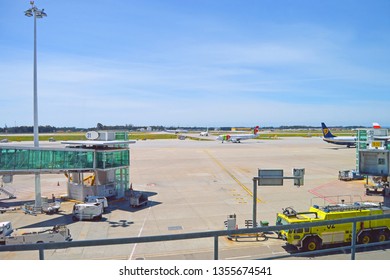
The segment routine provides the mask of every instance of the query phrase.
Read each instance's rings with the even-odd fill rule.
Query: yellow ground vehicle
[[[390,213],[390,208],[385,207],[380,204],[369,202],[356,202],[352,204],[339,204],[322,207],[314,205],[310,208],[308,212],[297,212],[290,207],[285,209],[282,213],[277,213],[277,218],[276,225],[282,225],[302,223],[316,222],[328,220],[335,220],[349,218],[386,214]],[[283,230],[278,233],[280,238],[284,239],[287,243],[295,246],[304,251],[313,251],[319,249],[324,245],[329,244],[335,244],[347,242],[351,242],[352,236],[352,223],[346,223],[344,224],[338,224],[322,226],[308,227],[291,230]],[[356,227],[357,233],[357,243],[365,243],[385,241],[389,239],[390,235],[390,219],[382,219],[378,220],[372,220],[358,223]]]

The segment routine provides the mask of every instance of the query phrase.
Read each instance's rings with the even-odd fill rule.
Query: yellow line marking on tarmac
[[[209,151],[205,150],[205,151],[214,162],[219,166],[240,186],[252,197],[253,197],[253,193],[240,181],[224,166],[221,162],[212,155]],[[258,198],[257,197],[257,202],[259,203],[263,202]]]

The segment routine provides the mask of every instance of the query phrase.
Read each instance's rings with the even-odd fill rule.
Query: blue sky
[[[390,93],[390,0],[361,1],[357,0],[279,0],[152,0],[78,1],[74,0],[60,1],[36,0],[35,4],[40,9],[44,8],[49,17],[38,20],[38,73],[39,125],[94,127],[98,122],[109,125],[220,126],[240,126],[319,125],[322,120],[329,125],[370,125],[375,121],[389,126]],[[24,16],[24,11],[31,7],[28,0],[0,0],[0,72],[1,94],[0,126],[33,125],[33,19]]]

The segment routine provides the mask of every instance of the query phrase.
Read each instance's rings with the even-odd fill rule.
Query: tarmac
[[[257,176],[259,169],[284,169],[284,176],[292,176],[292,168],[305,168],[304,186],[295,187],[292,180],[284,180],[284,186],[258,186],[257,191],[257,219],[274,226],[276,214],[286,207],[292,207],[299,211],[307,211],[312,204],[324,205],[328,203],[344,201],[383,201],[381,197],[365,196],[364,181],[338,181],[339,170],[355,169],[356,159],[356,150],[329,144],[316,137],[309,138],[292,137],[287,138],[260,140],[248,140],[241,143],[222,143],[217,141],[169,140],[154,140],[138,141],[130,146],[130,179],[134,190],[145,192],[149,199],[148,205],[138,208],[131,208],[128,200],[109,201],[109,209],[101,221],[73,221],[71,213],[75,202],[63,201],[59,213],[51,215],[42,214],[34,215],[25,214],[21,209],[0,214],[0,221],[11,221],[14,228],[50,226],[58,224],[67,224],[71,232],[73,240],[82,240],[161,235],[218,230],[225,229],[224,223],[228,215],[236,214],[239,228],[245,227],[245,220],[252,220],[253,198],[253,177]],[[205,260],[213,258],[213,239],[197,239],[192,240],[107,246],[71,248],[45,251],[45,259],[66,260],[98,260],[102,259],[125,260]],[[277,255],[289,254],[293,249],[271,234],[268,239],[244,239],[235,242],[224,238],[219,238],[219,258],[226,260],[240,260],[262,258]],[[13,183],[5,185],[6,189],[13,191],[17,198],[9,199],[4,194],[0,195],[0,207],[20,207],[26,203],[33,203],[34,197],[34,175],[19,175],[14,177]],[[66,194],[67,178],[62,174],[41,175],[42,196],[51,199],[52,195],[58,198]],[[38,252],[31,252],[0,252],[0,260],[38,260]],[[357,259],[390,259],[388,248],[379,248],[359,253]],[[317,257],[321,259],[349,259],[351,255],[342,253]],[[56,142],[42,142],[41,146],[63,146]],[[32,145],[32,143],[17,143],[17,145]]]

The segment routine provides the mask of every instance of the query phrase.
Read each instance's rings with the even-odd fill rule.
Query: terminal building
[[[388,136],[388,129],[359,129],[357,132],[357,141],[356,146],[357,150],[356,161],[357,168],[362,175],[379,176],[390,176],[390,167],[389,163],[390,147],[390,136]]]
[[[6,145],[0,146],[0,175],[3,175],[3,181],[12,182],[12,175],[35,174],[44,174],[63,173],[68,179],[68,198],[83,201],[87,195],[100,195],[108,197],[123,198],[130,185],[130,153],[129,144],[135,142],[128,140],[127,132],[93,131],[86,134],[88,140],[82,141],[65,141],[60,143],[67,145],[63,148],[55,148],[11,146]]]

